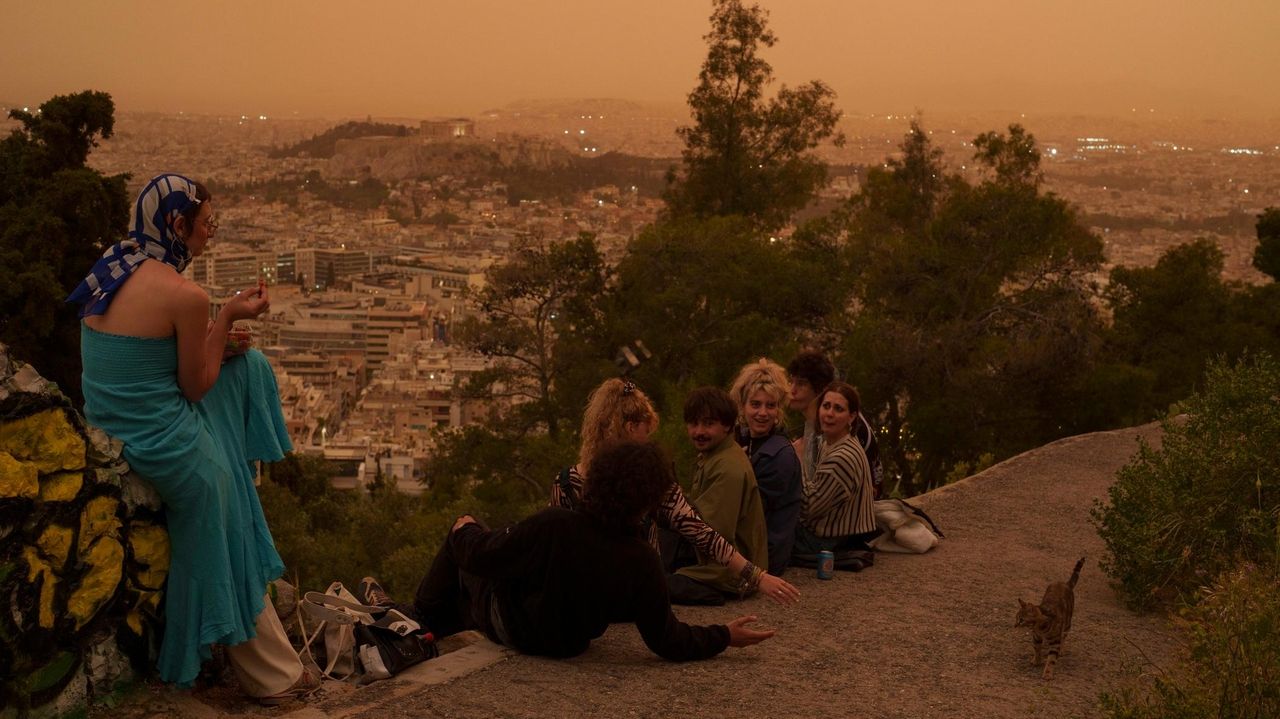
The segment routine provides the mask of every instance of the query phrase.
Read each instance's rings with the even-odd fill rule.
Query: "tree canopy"
[[[913,122],[897,157],[869,171],[864,186],[838,213],[811,231],[825,235],[847,256],[849,301],[835,310],[829,346],[836,348],[838,364],[863,391],[865,412],[883,427],[882,446],[905,491],[936,485],[959,467],[973,469],[985,453],[1003,457],[1068,432],[1069,390],[1083,379],[1096,352],[1101,324],[1092,304],[1089,276],[1102,262],[1102,242],[1084,227],[1066,202],[1039,191],[1039,156],[1032,136],[1015,124],[1005,133],[987,133],[975,140],[976,160],[989,170],[987,178],[976,185],[949,171],[918,122]]]
[[[107,177],[83,164],[100,138],[110,138],[114,125],[114,105],[108,93],[88,91],[49,99],[35,113],[13,110],[9,115],[22,124],[0,143],[0,341],[8,344],[14,357],[37,365],[43,375],[56,382],[64,392],[78,400],[80,393],[79,325],[76,309],[63,301],[109,244],[124,238],[129,207],[124,175]]]
[[[780,228],[796,211],[804,207],[825,181],[826,165],[811,151],[826,139],[841,145],[844,137],[834,129],[841,114],[835,105],[835,93],[823,82],[816,80],[792,89],[783,85],[771,100],[764,95],[773,80],[773,69],[760,53],[778,41],[768,26],[768,13],[757,5],[746,6],[739,0],[716,0],[710,20],[711,30],[705,37],[709,49],[699,76],[699,83],[687,96],[694,123],[677,131],[684,143],[682,172],[669,174],[665,199],[673,216],[744,216],[764,230]]]
[[[1253,256],[1252,264],[1257,269],[1275,280],[1280,280],[1280,208],[1269,208],[1257,218],[1256,229],[1258,245]]]

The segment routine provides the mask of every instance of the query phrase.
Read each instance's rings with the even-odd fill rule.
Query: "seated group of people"
[[[630,381],[611,378],[594,391],[585,411],[579,460],[553,483],[551,507],[506,530],[488,531],[470,517],[460,517],[406,610],[440,637],[471,627],[523,652],[553,656],[578,654],[611,623],[635,621],[650,648],[669,659],[695,659],[767,639],[773,632],[752,630],[749,616],[711,627],[688,627],[672,615],[668,586],[678,601],[718,601],[759,591],[781,603],[796,601],[798,590],[780,577],[791,561],[810,562],[815,551],[859,549],[876,528],[871,506],[881,481],[874,434],[860,414],[856,390],[835,380],[831,363],[816,353],[804,353],[787,370],[765,359],[744,368],[730,394],[715,388],[696,389],[685,402],[685,422],[698,456],[687,498],[664,451],[649,441],[659,417],[645,394]],[[212,243],[218,224],[208,187],[181,175],[165,172],[145,184],[131,213],[129,237],[109,247],[67,299],[79,307],[85,417],[123,443],[124,458],[160,492],[167,514],[171,556],[164,600],[165,629],[157,666],[162,679],[189,687],[214,644],[222,644],[245,693],[270,705],[313,691],[321,681],[292,648],[264,587],[284,572],[254,486],[254,462],[279,460],[291,449],[273,373],[264,355],[236,338],[233,323],[262,316],[271,306],[265,282],[235,294],[213,314],[208,294],[181,272]],[[804,433],[792,444],[782,433],[784,403],[806,414]],[[369,581],[365,600],[390,602],[375,581]]]
[[[777,363],[762,359],[743,368],[729,393],[714,387],[697,388],[686,398],[683,420],[697,455],[687,496],[679,487],[668,455],[650,439],[659,416],[646,396],[631,380],[609,379],[591,394],[584,414],[579,462],[561,472],[552,485],[550,507],[507,529],[488,531],[469,515],[459,518],[410,605],[395,605],[441,636],[472,628],[524,653],[561,657],[579,654],[612,623],[634,622],[647,645],[661,657],[677,660],[709,657],[730,646],[748,646],[773,635],[749,628],[754,616],[739,617],[725,625],[695,627],[682,624],[671,611],[671,602],[717,604],[758,591],[783,604],[798,600],[797,588],[781,578],[790,562],[813,567],[817,551],[862,552],[877,532],[872,506],[878,491],[878,447],[858,408],[858,395],[850,385],[830,379],[835,370],[821,354],[807,352],[794,359],[787,374]],[[783,433],[783,402],[806,413],[806,431],[793,443]],[[393,604],[372,578],[367,579],[366,601]]]

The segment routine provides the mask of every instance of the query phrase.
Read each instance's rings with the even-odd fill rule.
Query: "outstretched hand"
[[[759,591],[775,602],[782,605],[792,604],[798,601],[800,593],[797,588],[788,582],[771,574],[765,573],[761,578],[759,584]]]
[[[774,636],[776,630],[757,630],[749,628],[746,625],[757,620],[757,615],[748,615],[734,619],[727,624],[730,634],[729,646],[738,648],[750,646],[761,642]]]

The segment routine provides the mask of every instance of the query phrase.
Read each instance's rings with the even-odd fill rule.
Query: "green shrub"
[[[1144,692],[1132,690],[1102,697],[1103,708],[1112,719],[1218,719],[1280,717],[1280,584],[1275,565],[1268,569],[1246,564],[1223,574],[1215,583],[1198,593],[1195,604],[1185,608],[1179,621],[1187,636],[1187,651],[1184,663],[1176,669],[1153,676],[1151,686]]]
[[[1136,457],[1120,471],[1110,491],[1107,504],[1096,503],[1091,516],[1109,552],[1102,565],[1129,606],[1140,609],[1169,604],[1179,596],[1194,602],[1194,592],[1208,581],[1243,561],[1274,562],[1280,499],[1280,363],[1264,353],[1231,366],[1219,361],[1208,369],[1204,389],[1183,403],[1186,415],[1164,421],[1164,437],[1159,450],[1143,443]]]

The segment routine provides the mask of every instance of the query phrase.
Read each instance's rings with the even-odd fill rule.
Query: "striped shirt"
[[[645,519],[648,541],[657,553],[661,555],[658,537],[658,528],[663,527],[677,532],[695,548],[700,556],[717,564],[727,566],[738,552],[732,544],[706,523],[689,502],[678,484],[673,483],[654,515]],[[585,484],[584,479],[575,466],[568,471],[568,493],[563,489],[559,480],[553,482],[549,506],[573,510],[579,506]]]
[[[804,500],[800,522],[819,537],[839,537],[870,532],[876,529],[873,507],[874,491],[872,487],[871,472],[865,452],[854,437],[847,436],[835,444],[825,448],[813,476],[804,478]]]

